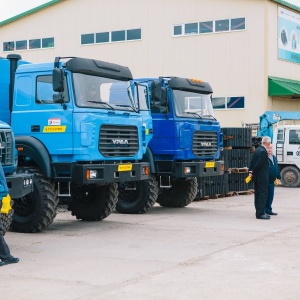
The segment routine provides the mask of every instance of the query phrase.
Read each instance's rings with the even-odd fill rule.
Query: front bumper
[[[25,196],[33,191],[33,175],[29,174],[17,173],[19,174],[15,174],[6,176],[7,185],[9,190],[9,194],[12,199],[20,198]]]
[[[176,162],[175,165],[175,174],[176,178],[198,177],[200,177],[215,176],[224,174],[224,161],[214,161],[210,162]],[[190,172],[186,173],[189,168]]]
[[[105,183],[120,182],[137,181],[149,179],[149,170],[150,170],[149,163],[145,162],[140,162],[138,163],[133,163],[111,164],[79,164],[75,165],[73,175],[73,181],[78,184],[90,184]],[[89,178],[90,176],[93,172],[93,178]],[[148,168],[148,171],[145,173],[146,168]]]

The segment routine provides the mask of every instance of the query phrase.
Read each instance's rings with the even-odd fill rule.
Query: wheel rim
[[[137,197],[140,193],[140,189],[139,185],[134,182],[127,182],[119,185],[119,198],[120,198],[124,201],[129,203],[133,203],[136,201]]]
[[[288,171],[284,176],[285,181],[288,183],[295,183],[297,179],[296,174],[294,172],[290,171]]]
[[[29,220],[32,215],[34,210],[35,210],[35,203],[34,199],[31,194],[29,194],[21,198],[14,199],[14,203],[13,207],[14,211],[14,219],[18,220],[21,219],[24,221]]]

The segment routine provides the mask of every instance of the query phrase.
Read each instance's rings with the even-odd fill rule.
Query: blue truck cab
[[[150,101],[153,124],[154,135],[149,144],[149,146],[154,156],[158,172],[168,173],[177,177],[198,177],[218,175],[223,174],[224,170],[224,162],[219,160],[223,143],[223,138],[219,122],[215,119],[211,99],[212,90],[209,84],[197,79],[192,79],[175,77],[165,78],[160,78],[149,81],[149,85],[151,98]]]
[[[17,230],[31,232],[43,230],[53,221],[58,203],[58,197],[68,199],[69,211],[79,219],[86,220],[100,220],[108,216],[113,210],[118,199],[118,187],[116,183],[149,180],[149,163],[141,161],[152,131],[152,122],[145,122],[139,112],[141,107],[132,95],[130,86],[131,72],[127,67],[97,60],[77,57],[67,58],[57,57],[54,62],[44,63],[29,63],[22,60],[20,56],[13,54],[0,61],[10,64],[10,71],[4,81],[13,86],[13,90],[7,94],[11,95],[5,100],[8,108],[6,118],[10,122],[15,134],[19,155],[19,167],[35,175],[36,185],[40,186],[41,181],[46,183],[34,195],[34,203],[26,204],[27,215],[21,215],[25,208],[20,203],[20,210],[15,210],[16,219],[13,223]],[[122,98],[113,99],[112,87],[116,84],[120,84],[129,92]],[[46,211],[45,207],[50,207],[50,212]]]
[[[133,80],[132,84],[136,86],[135,92],[138,99],[149,97],[146,102],[149,106],[150,111],[146,111],[144,116],[151,112],[153,127],[153,136],[149,142],[146,159],[151,165],[151,175],[159,187],[157,201],[161,206],[174,207],[183,207],[192,202],[197,193],[197,179],[202,180],[204,177],[222,175],[224,171],[224,162],[219,159],[223,145],[223,137],[219,122],[215,119],[211,99],[212,89],[209,84],[197,79],[174,77],[161,77],[159,78],[142,78]],[[129,203],[133,204],[132,195],[124,194],[123,198],[117,202],[117,210],[121,212],[141,212],[130,208]],[[143,199],[136,200],[136,208]]]

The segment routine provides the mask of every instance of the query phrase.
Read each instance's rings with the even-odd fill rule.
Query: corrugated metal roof
[[[63,1],[66,1],[64,0],[52,0],[34,8],[24,12],[15,16],[5,20],[1,22],[0,23],[0,27],[4,26],[15,21],[19,20],[19,19],[27,16],[31,14],[33,14],[48,7]]]

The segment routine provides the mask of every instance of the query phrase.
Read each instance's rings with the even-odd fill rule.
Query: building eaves
[[[2,27],[8,24],[16,21],[31,14],[33,14],[39,11],[47,8],[60,2],[65,1],[63,0],[52,0],[34,8],[24,12],[15,16],[0,22],[0,27]]]
[[[293,9],[299,12],[300,12],[300,4],[299,6],[291,3],[287,0],[271,0],[285,6]]]

